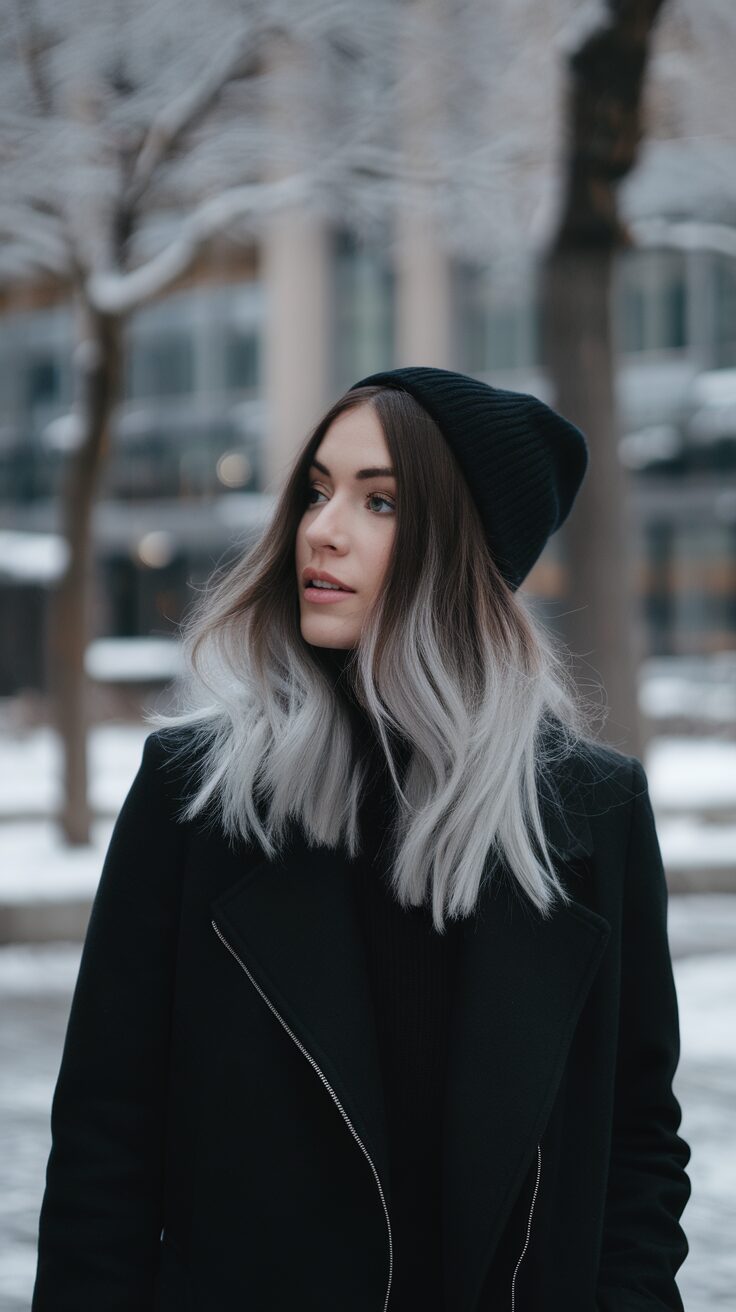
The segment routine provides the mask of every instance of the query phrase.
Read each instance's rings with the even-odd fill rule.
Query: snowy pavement
[[[15,733],[5,729],[0,739],[0,777],[4,781],[0,798],[0,818],[6,823],[53,815],[60,801],[61,755],[58,735],[51,727],[43,726]],[[120,807],[140,762],[143,744],[148,731],[142,724],[97,724],[89,731],[87,755],[90,801],[93,811],[103,815],[115,814]]]
[[[674,1087],[684,1112],[681,1132],[693,1150],[689,1171],[693,1193],[682,1220],[690,1245],[690,1253],[678,1277],[686,1312],[718,1312],[733,1308],[736,1283],[736,1153],[733,1147],[736,1111],[736,896],[727,909],[727,899],[714,899],[714,915],[703,914],[694,926],[692,912],[699,899],[670,899],[670,913],[673,953],[678,941],[690,955],[677,956],[675,966],[680,1012],[682,1055]],[[79,945],[15,946],[0,949],[0,1290],[0,1312],[28,1312],[34,1276],[37,1223],[50,1140],[49,1110],[80,952]]]
[[[67,850],[58,842],[58,829],[51,817],[59,801],[60,756],[58,739],[51,729],[41,728],[15,735],[5,731],[0,740],[0,908],[39,901],[92,898],[115,819],[139,766],[147,728],[138,724],[99,724],[90,731],[88,753],[91,803],[95,816],[88,848]],[[651,741],[645,763],[664,862],[673,888],[696,892],[700,888],[736,893],[736,741],[661,736]]]
[[[686,1312],[714,1312],[736,1306],[736,1133],[736,893],[695,893],[669,896],[669,932],[680,1001],[682,1056],[674,1087],[683,1108],[682,1133],[693,1149],[689,1173],[694,1191],[682,1220],[692,1249],[679,1277]],[[35,1238],[49,1143],[49,1110],[80,952],[80,944],[16,945],[0,947],[0,1312],[28,1312],[35,1267]],[[84,910],[94,894],[115,818],[139,765],[147,729],[142,725],[95,726],[89,737],[91,801],[96,814],[89,848],[64,849],[50,815],[58,803],[60,758],[56,736],[47,729],[0,737],[0,916],[27,910],[55,915],[76,901]],[[645,761],[665,866],[671,880],[680,877],[693,888],[718,887],[722,877],[736,890],[736,741],[665,737],[652,741]]]
[[[707,957],[690,957],[675,962],[681,1025],[681,1060],[673,1086],[683,1111],[681,1132],[693,1151],[688,1171],[692,1185],[692,1196],[683,1215],[683,1224],[691,1250],[678,1278],[686,1312],[726,1312],[736,1305],[736,1088],[736,954]]]

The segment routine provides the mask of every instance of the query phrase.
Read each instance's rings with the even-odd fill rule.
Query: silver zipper
[[[526,1236],[524,1246],[517,1262],[512,1279],[511,1290],[511,1312],[514,1312],[515,1304],[515,1286],[516,1276],[528,1246],[530,1234],[533,1213],[539,1187],[541,1172],[541,1148],[538,1144],[537,1148],[538,1160],[536,1181],[528,1218]]]
[[[383,1310],[385,1312],[388,1306],[392,1280],[393,1262],[393,1251],[391,1227],[383,1189],[375,1165],[335,1092],[314,1059],[288,1025],[256,981],[241,959],[224,936],[215,921],[211,920],[212,926],[218,937],[246,974],[257,991],[293,1041],[312,1066],[332,1098],[356,1142],[367,1159],[376,1182],[386,1221],[389,1249],[389,1268],[388,1285]]]

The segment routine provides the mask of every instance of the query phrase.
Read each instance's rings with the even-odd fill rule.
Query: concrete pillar
[[[267,415],[264,460],[264,491],[276,494],[298,446],[329,404],[330,256],[329,234],[323,222],[303,211],[275,215],[262,244],[262,270],[265,298],[264,347],[264,397]]]
[[[450,263],[439,242],[432,217],[426,211],[410,210],[404,208],[398,219],[399,230],[396,251],[397,266],[396,341],[396,366],[418,365],[451,368],[454,364],[452,287]]]
[[[397,216],[396,257],[396,366],[410,365],[453,367],[453,305],[450,261],[444,250],[431,204],[432,192],[424,187],[404,191]],[[436,133],[441,127],[443,113],[442,26],[447,20],[441,0],[412,0],[415,22],[426,30],[427,42],[416,40],[417,27],[409,28],[413,38],[407,41],[405,53],[406,75],[401,134],[408,156],[419,164],[429,164],[437,158]]]
[[[261,243],[261,264],[265,301],[264,344],[264,398],[266,409],[265,447],[263,464],[265,492],[277,493],[295,452],[329,402],[330,276],[330,241],[327,223],[298,202],[269,216]],[[301,171],[305,154],[301,132],[313,130],[315,110],[312,100],[318,72],[311,63],[311,55],[284,31],[273,39],[269,53],[268,114],[270,163],[268,175],[275,180]]]

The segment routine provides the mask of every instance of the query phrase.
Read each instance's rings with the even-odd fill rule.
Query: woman
[[[87,934],[52,1111],[53,1140],[41,1217],[34,1312],[263,1312],[267,1310],[621,1312],[683,1308],[674,1278],[688,1250],[679,1221],[691,1188],[672,1081],[678,1058],[678,1013],[666,932],[666,884],[642,762],[593,740],[562,655],[516,589],[569,511],[588,464],[583,434],[540,401],[443,370],[411,368],[363,378],[328,411],[298,454],[265,537],[203,597],[185,633],[189,673],[178,715],[158,718],[110,842]]]

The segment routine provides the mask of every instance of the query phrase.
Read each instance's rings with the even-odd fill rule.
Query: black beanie
[[[428,367],[406,367],[375,373],[352,385],[351,391],[363,386],[384,385],[402,389],[410,393],[434,419],[458,461],[481,516],[492,555],[512,592],[517,589],[540,555],[548,539],[567,518],[588,465],[588,446],[581,431],[535,396],[495,387],[458,372]]]

